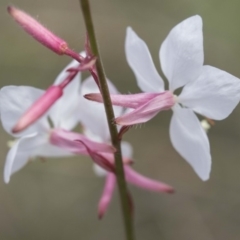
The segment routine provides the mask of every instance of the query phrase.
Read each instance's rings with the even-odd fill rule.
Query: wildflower
[[[239,79],[226,72],[211,66],[203,65],[204,58],[203,49],[202,20],[200,16],[193,16],[183,21],[173,28],[161,46],[159,54],[162,70],[168,80],[169,86],[169,91],[164,91],[164,82],[157,72],[146,44],[130,27],[127,30],[126,42],[125,47],[127,60],[136,77],[138,85],[144,93],[129,95],[111,95],[112,103],[119,106],[135,108],[132,112],[119,117],[115,119],[116,123],[122,125],[131,125],[145,122],[151,119],[160,111],[170,109],[174,110],[170,125],[170,137],[173,145],[179,153],[193,168],[202,180],[208,180],[211,168],[211,158],[209,142],[207,136],[194,112],[198,113],[208,118],[216,120],[221,120],[227,117],[231,113],[238,103],[240,98],[240,83]],[[91,100],[102,101],[100,96],[95,94],[88,94],[86,97]],[[174,90],[184,87],[179,96],[174,95]]]
[[[3,87],[0,91],[0,110],[1,120],[3,127],[8,133],[17,138],[7,155],[4,171],[4,181],[8,183],[12,174],[20,170],[31,159],[37,156],[46,157],[56,157],[69,156],[75,154],[88,154],[84,145],[74,142],[76,140],[82,141],[95,151],[109,152],[113,152],[116,150],[111,146],[104,144],[95,143],[80,134],[68,132],[75,127],[79,120],[79,104],[80,76],[79,72],[72,81],[63,90],[62,96],[48,112],[37,121],[21,132],[12,133],[12,128],[21,115],[38,99],[44,94],[44,91],[36,88],[24,86],[9,86]],[[68,73],[65,71],[69,68],[76,67],[80,64],[76,61],[73,61],[62,71],[56,79],[54,86],[59,85],[65,78]],[[50,118],[54,127],[55,128],[51,128],[51,123],[47,120]]]
[[[108,143],[110,140],[110,135],[107,124],[107,120],[104,112],[104,108],[101,104],[93,102],[88,101],[82,97],[81,102],[82,109],[81,110],[80,121],[84,128],[84,134],[90,139],[97,142],[104,143]],[[130,167],[129,163],[131,163],[132,155],[133,150],[130,144],[123,141],[121,144],[122,148],[124,167],[125,176],[127,181],[141,188],[152,191],[161,192],[166,192],[170,193],[173,192],[173,188],[168,185],[148,178],[138,173]],[[113,192],[115,188],[116,182],[116,178],[113,170],[107,171],[103,169],[98,165],[94,164],[94,169],[95,173],[99,176],[105,177],[105,184],[103,192],[99,202],[98,211],[100,219],[104,215],[111,200]],[[94,92],[99,93],[99,90],[93,79],[90,77],[82,83],[81,90],[81,96],[89,92]],[[113,162],[113,154],[109,153],[98,153],[96,157],[103,158],[109,162]],[[116,94],[119,92],[117,90],[109,80],[108,83],[109,89],[111,94]],[[114,107],[115,116],[118,116],[123,113],[123,107]]]

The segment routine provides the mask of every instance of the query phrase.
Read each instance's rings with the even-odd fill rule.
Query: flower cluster
[[[25,31],[46,47],[60,55],[68,55],[74,59],[57,77],[53,84],[45,91],[28,86],[5,86],[0,91],[0,113],[2,126],[10,134],[16,138],[7,154],[4,172],[4,181],[8,183],[12,174],[18,171],[30,161],[38,157],[62,157],[76,155],[88,155],[93,161],[94,170],[98,176],[106,177],[105,186],[99,204],[98,212],[100,218],[104,214],[111,200],[112,194],[116,184],[116,177],[114,157],[115,149],[111,144],[109,131],[104,109],[102,96],[95,64],[96,58],[92,53],[88,38],[85,45],[85,51],[78,54],[71,50],[65,41],[56,36],[27,14],[10,6],[8,10],[12,17],[23,27]],[[208,123],[212,120],[221,120],[227,117],[239,103],[240,97],[240,80],[228,73],[211,66],[204,65],[202,23],[201,17],[193,16],[183,21],[173,28],[161,46],[159,54],[162,70],[169,82],[169,90],[165,90],[163,80],[157,72],[146,44],[131,28],[127,28],[125,48],[127,60],[136,77],[137,83],[143,93],[123,95],[119,93],[115,86],[108,79],[107,84],[110,92],[115,116],[114,122],[119,125],[119,142],[130,126],[149,121],[160,111],[172,109],[173,115],[170,124],[170,136],[173,146],[190,165],[202,180],[208,180],[211,169],[211,158],[209,141],[206,132],[210,127]],[[121,142],[123,156],[122,163],[127,182],[149,191],[172,193],[174,188],[166,184],[146,177],[137,172],[132,168],[133,160],[133,150],[130,144],[125,141]],[[81,81],[81,71],[89,71],[91,76]],[[82,133],[72,131],[79,123],[82,127]],[[204,118],[201,124],[196,113],[201,114]],[[178,89],[182,90],[178,96],[173,92]],[[129,192],[129,203],[131,198]]]

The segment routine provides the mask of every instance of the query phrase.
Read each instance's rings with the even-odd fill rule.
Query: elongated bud
[[[63,92],[62,88],[58,86],[51,86],[27,111],[19,120],[12,130],[13,133],[17,133],[24,130],[36,121],[43,115],[44,115],[51,106],[62,96]]]
[[[56,53],[60,55],[65,54],[69,49],[67,43],[63,40],[54,34],[29,15],[22,11],[18,9],[11,6],[10,5],[7,9],[9,13],[20,26],[29,34],[39,42]]]

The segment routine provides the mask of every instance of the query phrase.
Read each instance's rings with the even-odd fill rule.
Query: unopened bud
[[[12,130],[13,133],[17,133],[24,130],[36,121],[47,112],[48,109],[62,96],[63,92],[62,88],[58,86],[51,86],[27,111],[19,120]]]
[[[65,41],[61,39],[50,31],[29,15],[22,11],[18,9],[11,6],[10,5],[7,9],[9,13],[20,26],[29,34],[39,42],[56,53],[60,55],[65,54],[65,53],[68,49],[68,45]]]

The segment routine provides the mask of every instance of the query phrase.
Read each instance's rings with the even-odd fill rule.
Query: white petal
[[[221,120],[227,117],[233,110],[239,102],[240,98],[240,80],[232,75],[226,72],[211,66],[204,66],[201,74],[197,80],[189,83],[184,87],[182,92],[180,96],[179,95],[179,100],[183,105],[193,109],[195,111],[209,118],[217,120]]]
[[[162,44],[160,50],[160,60],[162,69],[169,82],[170,90],[173,91],[178,88],[195,79],[199,76],[204,58],[203,47],[202,21],[201,17],[196,15],[187,19],[183,21],[177,25],[172,29],[167,37]]]
[[[49,114],[53,122],[55,127],[57,127],[62,128],[66,130],[70,130],[74,128],[78,122],[79,107],[80,93],[81,74],[79,72],[72,81],[65,87],[63,96],[57,101],[51,109]],[[69,74],[66,70],[70,68],[78,67],[79,63],[77,61],[73,60],[70,64],[68,64],[58,76],[55,81],[54,85],[60,84]]]
[[[80,117],[79,115],[80,120],[87,132],[90,132],[95,135],[99,138],[104,142],[108,142],[110,137],[110,134],[108,128],[107,120],[103,104],[101,103],[93,102],[86,99],[82,96],[88,93],[99,93],[99,90],[95,82],[92,77],[88,77],[82,84],[81,91],[81,104]],[[108,80],[108,85],[110,93],[117,94],[118,92],[114,85]],[[113,106],[114,110],[115,116],[118,116],[122,113],[123,109],[122,107]]]
[[[27,163],[31,158],[38,157],[60,157],[71,156],[72,154],[62,149],[52,145],[48,142],[48,138],[46,134],[32,133],[32,134],[24,136],[17,140],[13,146],[10,150],[7,155],[6,161],[4,169],[4,180],[7,184],[8,183],[12,174],[18,171],[27,164]]]
[[[174,147],[183,158],[192,166],[194,170],[203,181],[208,180],[209,178],[211,167],[211,159],[209,143],[207,136],[200,123],[196,115],[189,109],[184,109],[179,106],[175,106],[173,116],[171,120],[170,129],[170,136],[172,143]]]
[[[125,45],[125,49],[127,60],[134,73],[137,80],[138,85],[141,90],[145,92],[159,92],[164,91],[164,83],[162,79],[158,73],[155,67],[151,56],[147,46],[143,40],[137,36],[137,34],[131,29],[133,28],[128,27],[127,30],[126,40]]]
[[[63,157],[72,156],[75,155],[70,152],[64,149],[54,145],[49,142],[49,136],[47,135],[40,135],[42,134],[38,135],[38,145],[34,150],[33,154],[34,156],[45,157],[52,157],[56,158]]]
[[[4,128],[8,133],[12,135],[12,129],[16,123],[19,119],[32,104],[44,93],[44,91],[33,87],[23,86],[5,86],[0,91],[0,112],[2,124]],[[35,132],[43,131],[43,129],[49,128],[46,117],[43,117],[31,126],[24,131],[14,136],[21,136]]]
[[[25,166],[30,158],[32,151],[31,145],[35,143],[35,141],[34,140],[37,134],[38,133],[33,133],[31,134],[23,137],[16,141],[13,146],[9,151],[6,158],[6,162],[4,168],[4,179],[5,183],[8,183],[12,174],[18,171],[24,166]]]
[[[100,177],[105,177],[107,175],[107,171],[102,168],[98,165],[97,164],[93,164],[93,170],[96,175]]]
[[[132,158],[133,154],[133,149],[131,144],[125,141],[122,141],[121,143],[122,153],[123,157],[128,158]]]

